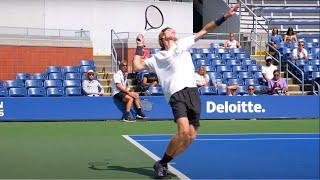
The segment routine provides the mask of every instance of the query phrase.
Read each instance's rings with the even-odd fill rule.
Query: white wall
[[[9,0],[0,0],[0,15],[1,19],[11,18],[11,20],[0,21],[0,26],[37,27],[43,28],[66,29],[80,29],[82,28],[90,31],[92,42],[93,40],[94,53],[110,53],[110,31],[113,29],[119,32],[141,32],[144,27],[144,12],[146,7],[151,4],[157,5],[163,12],[165,20],[163,27],[169,26],[175,28],[180,33],[192,33],[193,27],[193,6],[192,2],[185,2],[181,3],[173,2],[135,1],[95,0]],[[8,8],[10,13],[2,12]]]

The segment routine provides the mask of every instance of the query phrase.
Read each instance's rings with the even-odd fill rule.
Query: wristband
[[[137,46],[136,50],[135,55],[143,56],[143,46]]]
[[[215,23],[218,27],[219,26],[227,19],[223,16],[219,18],[215,21]]]

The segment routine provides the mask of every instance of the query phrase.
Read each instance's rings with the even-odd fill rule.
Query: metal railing
[[[313,94],[318,95],[320,95],[320,84],[316,81],[314,79],[313,84]],[[315,89],[317,86],[317,90]],[[318,93],[316,93],[317,91],[318,89]]]
[[[124,39],[128,40],[129,36],[127,32],[115,32],[115,30],[111,29],[111,48],[112,66],[112,72],[114,72],[118,71],[118,67],[119,61],[123,60],[125,56],[125,42],[122,40]],[[119,34],[126,34],[127,37],[125,38],[120,38]],[[121,49],[121,53],[119,54],[116,50],[120,48]],[[117,47],[117,45],[120,45],[120,47]]]
[[[293,77],[298,81],[301,83],[301,87],[302,95],[304,95],[304,81],[305,83],[304,71],[302,70],[291,61],[289,60],[287,60],[286,63],[286,69],[287,85],[288,83],[288,76],[289,74]],[[289,70],[289,65],[290,63],[291,67],[295,68],[301,75],[301,79],[298,78],[295,73],[291,72],[291,70]]]
[[[42,39],[60,39],[81,40],[90,40],[90,32],[86,30],[81,29],[79,30],[56,29],[37,28],[23,27],[16,27],[0,26],[0,37],[11,38],[20,38],[33,39],[37,38]]]
[[[280,51],[268,43],[266,45],[267,49],[270,48],[276,53],[277,53],[277,57],[280,59],[277,59],[267,51],[266,50],[266,54],[272,57],[274,61],[275,60],[278,64],[279,62],[279,71],[281,74],[282,64],[282,55]]]

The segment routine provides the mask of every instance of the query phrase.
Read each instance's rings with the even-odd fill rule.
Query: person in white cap
[[[264,66],[262,66],[262,72],[264,85],[265,83],[267,86],[268,80],[269,80],[273,78],[273,74],[274,70],[277,70],[277,66],[273,65],[272,62],[272,57],[270,56],[266,56],[266,65]]]
[[[102,86],[101,85],[98,80],[95,80],[95,72],[92,70],[88,70],[86,74],[87,78],[87,80],[83,80],[82,84],[82,88],[85,95],[88,96],[103,96],[104,92],[104,90]]]

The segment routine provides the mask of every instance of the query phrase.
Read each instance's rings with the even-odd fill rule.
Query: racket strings
[[[163,16],[160,10],[152,6],[150,7],[146,10],[146,21],[151,28],[160,28],[163,24],[163,20],[164,22]]]

